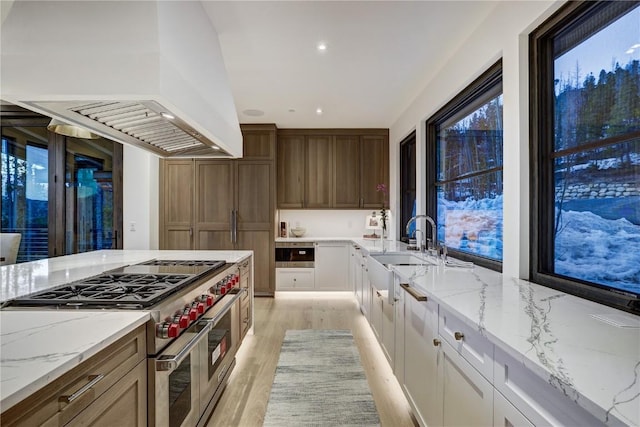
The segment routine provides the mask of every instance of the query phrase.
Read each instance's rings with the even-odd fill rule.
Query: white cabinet
[[[280,291],[301,290],[314,290],[315,273],[313,268],[276,268],[276,290]]]
[[[522,363],[517,361],[497,346],[495,352],[495,372],[494,385],[497,391],[503,395],[518,408],[520,412],[536,426],[561,425],[574,426],[586,426],[601,425],[602,423],[572,400],[550,384],[526,368]]]
[[[438,305],[412,288],[401,285],[406,292],[404,298],[404,380],[400,382],[417,419],[421,426],[442,426],[442,394],[439,389],[438,377],[439,365],[438,355],[439,353],[434,341],[437,337],[438,321]]]
[[[345,291],[350,290],[349,281],[349,244],[345,242],[315,242],[315,284],[316,290],[321,291],[327,290],[332,291]]]
[[[379,290],[372,285],[370,285],[372,298],[370,306],[370,324],[379,342],[383,341],[382,340],[382,321],[383,299],[382,295]]]
[[[440,349],[440,355],[442,366],[438,383],[442,394],[442,403],[443,412],[441,425],[466,427],[473,426],[488,426],[493,425],[493,385],[486,379],[455,349],[446,340],[441,340]]]
[[[494,426],[507,427],[533,427],[534,425],[498,391],[494,389]]]
[[[364,260],[359,246],[353,246],[351,255],[352,265],[351,263],[352,270],[352,274],[354,290],[356,298],[362,311],[363,301],[363,280]]]
[[[493,354],[494,348],[493,344],[476,329],[471,328],[468,324],[463,322],[460,318],[440,306],[439,335],[453,347],[473,366],[489,381],[493,381]]]
[[[393,359],[394,361],[393,371],[399,383],[404,384],[405,360],[405,297],[406,293],[399,285],[400,279],[396,276],[394,276],[395,283],[394,290],[395,294],[394,297],[395,303],[393,307],[394,309],[394,336],[395,340],[394,355]]]
[[[394,306],[392,303],[394,298],[392,294],[389,298],[384,292],[380,294],[382,301],[382,314],[381,318],[382,334],[381,344],[386,357],[392,369],[394,369],[395,334],[394,321]]]

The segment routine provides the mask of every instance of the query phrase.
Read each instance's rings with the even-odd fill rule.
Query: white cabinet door
[[[494,390],[494,427],[533,427],[534,425],[516,408],[498,391]]]
[[[354,263],[353,267],[354,269],[354,282],[356,298],[361,310],[363,310],[363,298],[364,294],[363,289],[363,275],[364,263],[362,255],[360,250],[356,250],[354,254]]]
[[[362,278],[361,276],[362,288],[362,301],[361,310],[365,316],[368,321],[371,322],[370,315],[372,300],[372,291],[368,275],[368,268],[366,258],[363,257]]]
[[[349,279],[349,244],[338,242],[319,242],[315,244],[315,282],[316,290],[322,291],[322,290],[345,291],[350,289],[348,281]]]
[[[370,308],[370,324],[380,344],[382,341],[382,319],[383,315],[382,312],[383,298],[379,290],[371,285],[371,294],[372,298]]]
[[[405,297],[406,293],[399,285],[400,279],[396,276],[394,277],[395,283],[395,294],[394,315],[394,336],[395,340],[394,355],[394,365],[393,367],[395,376],[400,384],[404,384],[404,372],[405,366],[404,362],[405,354]]]
[[[486,379],[450,345],[445,339],[441,339],[440,352],[442,367],[438,383],[442,386],[443,412],[442,425],[466,427],[475,426],[488,426],[493,425],[493,397],[494,389],[492,384]]]
[[[276,268],[276,290],[282,291],[289,290],[314,290],[314,268]]]
[[[438,390],[439,352],[433,340],[437,337],[438,305],[434,302],[414,291],[410,294],[408,290],[404,295],[405,312],[404,325],[404,380],[401,384],[417,419],[421,426],[442,426],[442,393]]]
[[[385,354],[392,369],[394,369],[395,334],[394,321],[394,306],[388,301],[393,301],[394,297],[392,294],[390,297],[382,297],[382,316],[381,320],[382,332],[382,338],[381,343]]]

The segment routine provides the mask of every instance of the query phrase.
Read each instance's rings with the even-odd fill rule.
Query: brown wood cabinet
[[[21,402],[3,412],[1,417],[3,426],[77,426],[84,425],[107,426],[146,426],[147,418],[147,406],[146,393],[147,387],[146,342],[146,329],[143,325],[53,381]],[[77,397],[69,398],[77,392]],[[84,388],[83,392],[78,391]]]
[[[278,209],[298,209],[302,208],[315,209],[329,208],[334,209],[351,209],[380,208],[383,200],[383,194],[376,191],[378,183],[389,184],[388,129],[278,129],[277,161],[278,165],[277,183],[278,189]]]
[[[275,288],[274,232],[276,180],[275,162],[276,144],[276,129],[274,125],[242,125],[245,158],[236,160],[198,159],[177,160],[169,159],[161,161],[161,192],[160,249],[254,250],[255,295],[273,295]],[[186,192],[193,191],[191,198],[173,196],[180,187]],[[178,240],[176,228],[183,232]],[[185,223],[189,214],[192,219],[190,224]],[[183,212],[182,216],[175,212]]]

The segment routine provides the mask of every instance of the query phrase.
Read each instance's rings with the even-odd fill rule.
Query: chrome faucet
[[[439,251],[439,246],[437,238],[437,229],[435,221],[429,216],[423,214],[419,214],[409,219],[406,225],[406,234],[409,235],[409,229],[410,225],[418,219],[423,218],[430,224],[431,228],[431,240],[428,239],[426,249],[430,251],[435,250],[437,255]],[[420,245],[421,251],[425,250],[424,239]],[[413,234],[415,235],[418,230]],[[423,237],[424,238],[424,233],[422,233]]]

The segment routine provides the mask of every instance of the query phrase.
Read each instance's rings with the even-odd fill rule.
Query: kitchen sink
[[[411,253],[390,253],[378,254],[374,253],[369,255],[373,259],[386,266],[395,265],[437,265],[437,260],[431,259],[426,256],[424,258]]]

